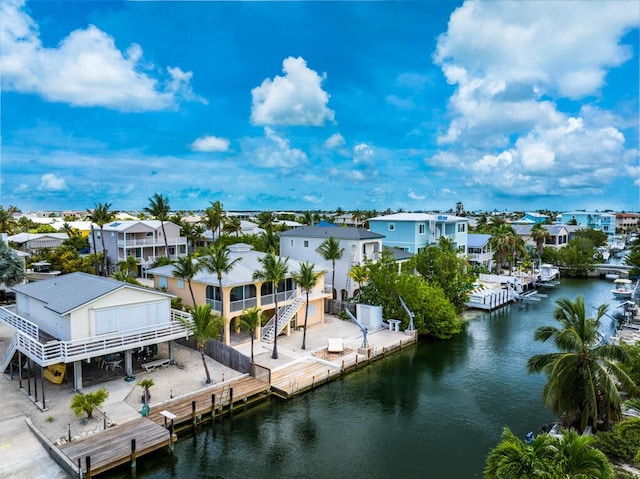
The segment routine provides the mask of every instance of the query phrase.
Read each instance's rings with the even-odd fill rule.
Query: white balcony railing
[[[128,247],[165,247],[165,243],[164,239],[158,238],[137,238],[129,239],[124,240],[117,240],[117,246],[121,248]],[[179,237],[177,238],[168,238],[166,243],[169,247],[187,245],[187,237]]]

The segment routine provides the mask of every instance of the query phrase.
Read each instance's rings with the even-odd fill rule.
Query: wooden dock
[[[310,359],[303,361],[294,363],[271,372],[271,383],[272,393],[282,398],[286,399],[309,390],[320,384],[325,383],[334,378],[342,374],[341,368],[335,365],[331,365],[323,361]]]
[[[160,412],[165,411],[175,415],[174,424],[175,430],[183,429],[230,412],[239,407],[244,407],[250,404],[263,399],[270,394],[270,385],[264,382],[249,376],[245,376],[235,380],[210,387],[203,391],[200,391],[154,405],[148,417],[159,425],[165,425],[165,417]]]
[[[167,429],[146,418],[140,418],[135,420],[126,422],[112,427],[105,430],[62,445],[59,448],[69,459],[73,464],[82,468],[83,477],[99,474],[123,464],[130,462],[135,463],[136,458],[154,451],[163,447],[169,445],[169,433]],[[89,458],[90,472],[87,474],[87,457]],[[133,440],[135,440],[135,450],[133,451]]]

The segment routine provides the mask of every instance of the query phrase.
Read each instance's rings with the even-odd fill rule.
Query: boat
[[[614,287],[611,291],[615,299],[626,300],[631,298],[633,293],[633,283],[631,280],[618,278],[619,279],[614,280]]]
[[[26,270],[26,278],[30,281],[35,281],[49,278],[57,276],[61,274],[61,271],[51,269],[51,263],[44,261],[39,261],[31,264],[31,268]]]
[[[558,279],[560,272],[558,268],[550,264],[541,264],[539,270],[538,279],[539,283],[543,284],[548,283],[552,283]]]

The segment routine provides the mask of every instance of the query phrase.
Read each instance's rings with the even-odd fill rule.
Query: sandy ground
[[[155,384],[151,389],[151,406],[207,387],[201,354],[189,348],[174,344],[173,349],[174,365],[153,371],[137,373],[135,381],[125,381],[123,377],[96,385],[84,388],[82,392],[89,392],[104,386],[109,393],[108,399],[92,420],[76,417],[70,406],[73,397],[76,393],[70,384],[54,385],[45,381],[46,410],[42,411],[27,396],[25,380],[22,389],[18,389],[18,379],[8,380],[6,376],[0,377],[0,423],[13,425],[0,427],[0,478],[50,478],[65,477],[26,425],[25,418],[29,418],[37,429],[54,443],[62,443],[70,437],[75,438],[101,431],[106,424],[119,423],[140,417],[142,389],[137,384],[141,379],[152,378]],[[357,326],[352,323],[327,314],[324,323],[309,327],[306,336],[306,349],[302,349],[303,330],[292,331],[290,336],[278,336],[278,359],[272,359],[273,345],[255,340],[253,348],[254,360],[258,364],[272,369],[276,369],[306,357],[322,357],[332,360],[325,352],[329,338],[342,338],[347,352],[355,352],[362,343],[362,334]],[[205,357],[214,384],[234,378],[242,374]],[[381,330],[368,335],[369,343],[380,349],[396,342],[404,333]],[[4,354],[13,336],[12,330],[0,322],[0,355]],[[251,357],[251,341],[233,346],[244,354]],[[158,356],[168,357],[167,345],[159,345]],[[17,449],[24,454],[17,454]]]

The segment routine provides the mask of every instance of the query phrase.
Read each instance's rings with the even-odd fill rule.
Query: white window
[[[309,246],[309,242],[308,240],[304,240],[303,245],[306,248],[310,247]]]
[[[158,287],[161,288],[167,288],[167,278],[165,277],[159,276],[158,279]]]
[[[180,278],[178,278],[177,283],[177,287],[180,289],[184,289],[184,279]]]
[[[388,226],[388,230],[390,231],[394,231],[395,229],[395,224],[393,223],[389,223]]]
[[[423,224],[419,224],[419,234],[423,235],[424,233],[425,235],[425,225]]]

